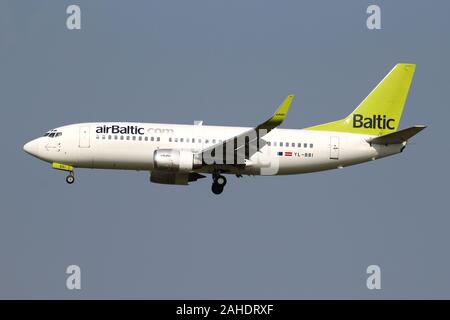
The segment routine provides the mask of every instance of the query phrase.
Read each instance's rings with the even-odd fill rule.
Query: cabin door
[[[335,136],[331,136],[330,139],[330,159],[338,160],[339,158],[339,153],[340,149],[339,144],[339,137]]]
[[[82,148],[89,148],[90,146],[90,128],[87,126],[83,126],[79,128],[79,147]]]

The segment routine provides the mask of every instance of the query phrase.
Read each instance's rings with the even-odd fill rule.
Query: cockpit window
[[[55,129],[53,129],[49,131],[44,134],[44,137],[47,137],[52,138],[62,136],[62,132],[59,132]]]

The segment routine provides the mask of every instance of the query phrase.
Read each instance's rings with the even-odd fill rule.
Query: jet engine
[[[162,171],[175,172],[189,172],[196,168],[200,167],[202,163],[201,158],[196,156],[193,152],[187,150],[169,149],[159,149],[155,151],[153,157],[154,166],[154,170]]]

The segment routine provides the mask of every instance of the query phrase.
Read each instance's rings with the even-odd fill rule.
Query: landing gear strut
[[[71,173],[66,177],[66,182],[69,184],[73,184],[75,180],[75,178],[73,174],[73,172],[69,172]]]
[[[213,182],[212,187],[211,189],[214,194],[221,194],[223,191],[225,184],[226,186],[227,181],[225,177],[219,174],[215,173],[214,175],[213,173]]]
[[[73,169],[73,166],[70,165],[53,162],[52,164],[52,168],[63,171],[68,172],[69,172],[69,174],[66,178],[66,182],[69,184],[73,184],[75,180]]]

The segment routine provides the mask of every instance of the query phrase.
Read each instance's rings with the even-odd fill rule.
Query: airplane
[[[404,150],[410,138],[424,129],[426,125],[415,125],[398,131],[398,127],[416,66],[415,64],[398,63],[357,107],[353,112],[343,119],[302,129],[282,129],[278,128],[285,119],[294,96],[289,94],[269,120],[254,127],[208,126],[199,121],[192,125],[172,124],[116,122],[79,123],[59,127],[46,132],[43,136],[24,144],[24,152],[51,164],[52,168],[68,172],[66,183],[71,184],[75,182],[74,168],[117,169],[142,171],[150,171],[150,182],[162,184],[187,185],[211,173],[213,181],[211,189],[214,194],[221,194],[227,182],[225,175],[248,176],[265,175],[284,175],[308,173],[340,168],[375,160],[400,153]]]

